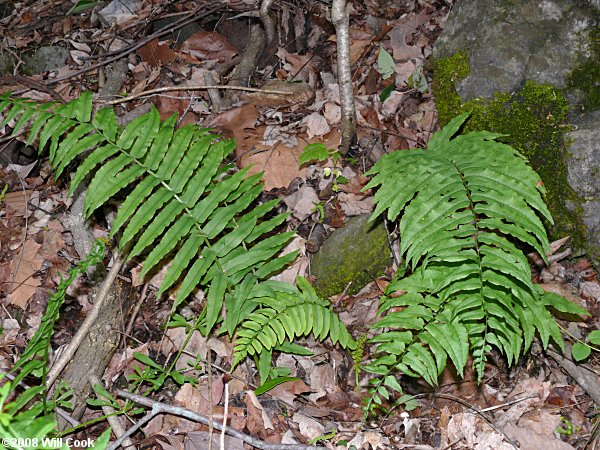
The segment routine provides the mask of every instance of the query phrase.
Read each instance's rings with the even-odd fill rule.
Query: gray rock
[[[65,66],[69,53],[69,52],[66,48],[58,46],[50,46],[46,47],[41,47],[32,54],[24,58],[25,66],[22,71],[26,74],[36,74],[57,69]]]
[[[342,292],[350,282],[352,283],[347,293],[354,294],[380,274],[391,264],[391,259],[386,230],[383,222],[379,219],[374,222],[368,222],[369,215],[362,215],[351,218],[344,227],[334,231],[317,253],[313,255],[311,263],[311,272],[317,279],[314,286],[318,294],[325,298]]]
[[[502,0],[458,0],[448,18],[442,35],[435,45],[433,59],[450,57],[460,51],[468,55],[470,74],[463,79],[454,81],[456,91],[464,103],[477,98],[494,99],[497,93],[509,94],[518,93],[527,81],[549,84],[563,92],[570,109],[568,119],[574,131],[564,133],[563,162],[551,169],[550,173],[564,173],[563,165],[567,167],[564,185],[557,194],[576,217],[574,227],[584,228],[580,231],[586,240],[586,249],[596,265],[600,267],[600,118],[599,104],[590,105],[586,97],[594,87],[587,86],[588,93],[569,82],[575,71],[584,67],[597,68],[600,63],[600,44],[593,41],[600,38],[600,0],[521,0],[517,2]],[[570,188],[575,192],[576,199],[569,194]],[[596,84],[600,90],[600,80]]]
[[[0,76],[8,75],[12,75],[13,70],[15,65],[15,58],[10,54],[6,52],[2,52],[0,55]]]
[[[589,56],[589,31],[598,21],[598,9],[583,1],[567,0],[521,0],[517,3],[504,0],[459,0],[451,12],[442,35],[435,45],[433,57],[447,57],[461,50],[468,51],[471,69],[471,74],[457,84],[457,92],[465,101],[477,98],[491,98],[497,92],[509,93],[518,90],[527,79],[540,83],[549,83],[558,88],[565,87],[565,79],[584,54]]]

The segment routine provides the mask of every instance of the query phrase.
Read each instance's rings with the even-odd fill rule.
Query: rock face
[[[581,234],[582,243],[598,267],[600,259],[600,0],[458,0],[448,18],[443,34],[436,43],[433,54],[434,92],[442,125],[452,116],[466,110],[479,110],[480,125],[473,128],[486,128],[511,135],[506,141],[524,153],[541,176],[548,191],[548,202],[556,221],[564,220],[559,212],[561,202],[572,225],[572,231],[562,227],[558,233]],[[459,67],[449,70],[448,61],[455,65],[459,59],[460,54],[469,67]],[[518,111],[518,104],[525,105],[526,112]],[[520,124],[519,117],[526,123]]]
[[[317,279],[314,286],[318,294],[323,297],[329,297],[342,292],[346,287],[348,283],[352,282],[347,293],[354,294],[367,284],[373,280],[373,276],[380,275],[391,262],[390,252],[387,239],[387,232],[382,221],[368,222],[369,214],[352,217],[344,227],[334,231],[321,248],[313,257],[311,263],[311,272]]]

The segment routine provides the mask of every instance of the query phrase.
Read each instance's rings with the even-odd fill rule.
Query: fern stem
[[[481,306],[484,312],[484,325],[483,340],[481,350],[481,355],[479,363],[481,369],[476,371],[478,374],[478,381],[480,382],[483,376],[483,372],[486,358],[485,357],[485,349],[487,341],[487,337],[489,326],[488,321],[489,313],[484,292],[484,276],[478,236],[480,231],[479,224],[479,219],[475,213],[475,203],[472,198],[471,192],[465,179],[463,173],[455,161],[450,159],[452,165],[456,170],[459,176],[470,204],[470,210],[472,214],[475,231],[472,237],[473,237],[474,246],[477,257],[477,261],[479,274]]]

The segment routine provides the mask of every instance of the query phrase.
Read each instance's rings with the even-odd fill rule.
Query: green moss
[[[583,245],[583,229],[577,212],[580,201],[567,182],[566,153],[566,145],[564,135],[568,105],[562,92],[547,84],[538,84],[528,80],[519,92],[510,94],[498,93],[491,99],[479,99],[463,102],[455,88],[458,82],[468,76],[469,72],[468,56],[462,51],[448,58],[433,60],[433,90],[441,127],[460,113],[469,111],[472,115],[464,131],[487,130],[509,135],[502,139],[526,156],[541,178],[547,190],[547,203],[555,221],[554,225],[549,227],[551,237],[560,237],[571,234],[577,245]],[[569,201],[575,208],[576,212],[566,208],[565,201]]]
[[[589,48],[591,55],[582,65],[573,70],[573,71],[567,79],[567,88],[580,91],[584,95],[583,102],[583,107],[590,110],[595,110],[600,109],[600,25],[590,32],[589,39]]]
[[[356,293],[375,278],[380,275],[390,263],[389,249],[387,238],[387,232],[382,221],[368,222],[369,214],[351,218],[344,227],[337,230],[326,240],[324,245],[313,257],[311,263],[311,272],[317,279],[314,286],[319,295],[326,298],[342,292],[351,283],[347,293],[351,295]]]

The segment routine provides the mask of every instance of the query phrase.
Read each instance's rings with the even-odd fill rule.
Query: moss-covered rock
[[[463,101],[456,91],[455,85],[469,75],[470,71],[469,61],[466,52],[459,52],[448,58],[434,59],[432,66],[434,71],[433,90],[438,110],[440,125],[444,125],[457,115],[467,111],[472,113],[464,131],[485,130],[493,131],[508,135],[501,140],[517,149],[527,157],[532,165],[539,174],[547,190],[547,201],[551,212],[555,220],[555,225],[551,227],[551,234],[557,236],[572,235],[579,244],[583,244],[583,234],[577,213],[580,200],[568,183],[566,163],[566,147],[564,133],[567,129],[566,122],[569,106],[562,92],[549,84],[540,84],[527,80],[522,88],[512,93],[495,93],[491,99],[478,98],[473,100]]]
[[[600,109],[600,33],[598,23],[600,12],[594,3],[571,0],[524,0],[517,2],[502,0],[459,0],[448,18],[445,31],[436,45],[430,66],[433,70],[433,90],[441,126],[461,112],[472,111],[472,116],[465,131],[486,129],[509,135],[503,140],[522,152],[538,172],[548,192],[546,199],[556,223],[550,230],[552,237],[573,236],[576,246],[585,248],[598,263],[600,253],[600,239],[598,235],[600,220],[600,183],[590,179],[593,171],[600,168],[600,152],[585,150],[583,143],[593,142],[594,127],[600,125],[594,111]]]
[[[335,230],[321,248],[313,257],[311,263],[311,272],[317,279],[314,286],[319,295],[326,297],[341,293],[349,283],[352,283],[347,293],[354,294],[380,274],[391,264],[390,252],[387,237],[387,232],[382,221],[368,222],[369,215],[362,215],[351,218],[342,228]]]

